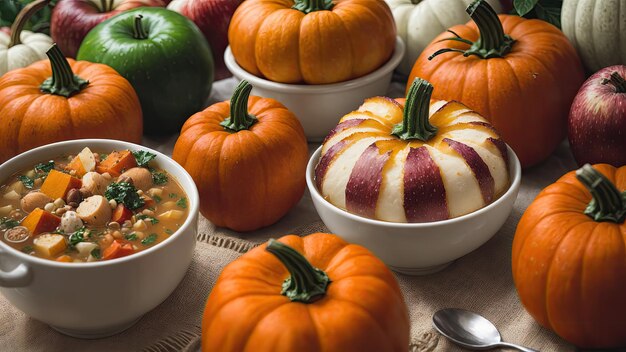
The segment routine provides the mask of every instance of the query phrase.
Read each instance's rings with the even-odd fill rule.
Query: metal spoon
[[[448,308],[436,312],[433,316],[433,323],[436,330],[441,334],[457,344],[469,349],[480,350],[490,349],[499,347],[516,349],[525,352],[540,352],[532,349],[509,343],[502,342],[501,336],[498,330],[490,321],[478,314],[467,310],[452,308]]]

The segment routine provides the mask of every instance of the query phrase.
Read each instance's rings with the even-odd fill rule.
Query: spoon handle
[[[524,352],[540,352],[537,350],[533,349],[510,343],[502,342],[497,344],[494,346],[509,348],[518,350]]]

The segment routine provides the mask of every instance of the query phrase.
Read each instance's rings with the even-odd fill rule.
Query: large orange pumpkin
[[[379,351],[408,351],[410,322],[408,312],[398,285],[392,273],[383,263],[364,247],[347,243],[335,235],[318,233],[302,237],[290,235],[256,248],[228,265],[221,274],[207,301],[202,322],[202,350],[228,352],[252,351],[265,352],[301,352],[336,351],[348,352]]]
[[[416,62],[410,75],[409,83],[417,76],[429,81],[438,88],[432,97],[436,99],[460,101],[488,119],[517,154],[523,167],[527,167],[542,161],[550,155],[565,136],[567,118],[571,104],[584,79],[583,68],[575,50],[563,33],[552,25],[540,20],[528,20],[517,16],[507,15],[498,16],[486,2],[480,0],[471,4],[467,10],[473,20],[465,25],[455,26],[440,35],[425,49]]]
[[[252,87],[248,82],[242,81],[233,94],[231,100],[215,104],[189,118],[183,126],[173,152],[173,158],[188,171],[196,183],[200,196],[200,212],[217,226],[223,226],[238,231],[251,231],[274,223],[299,201],[305,190],[305,171],[308,158],[308,147],[303,129],[295,116],[278,101],[249,95]]]
[[[243,2],[235,12],[230,23],[228,37],[233,55],[240,66],[250,73],[276,82],[291,83],[324,84],[338,82],[360,77],[377,69],[389,59],[395,47],[396,27],[391,11],[384,0],[248,0]]]
[[[626,346],[626,237],[626,166],[616,168],[607,164],[599,164],[592,167],[587,164],[577,171],[568,173],[542,191],[527,209],[519,222],[513,243],[512,260],[513,277],[521,301],[528,311],[538,322],[579,347],[592,348],[606,348]]]
[[[137,143],[141,141],[143,126],[141,109],[137,95],[128,81],[111,68],[105,65],[66,59],[54,44],[47,53],[49,60],[39,61],[27,67],[11,71],[0,77],[0,129],[2,133],[0,140],[0,162],[4,162],[11,157],[35,147],[58,141],[86,138],[108,138],[128,141]]]

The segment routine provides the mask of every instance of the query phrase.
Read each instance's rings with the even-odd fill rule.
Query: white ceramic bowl
[[[246,80],[253,85],[253,95],[276,99],[284,105],[297,116],[302,125],[308,140],[312,142],[321,142],[336,124],[342,116],[356,109],[363,103],[364,99],[375,96],[384,96],[387,92],[394,70],[399,64],[403,57],[405,50],[405,45],[401,39],[397,36],[395,50],[391,57],[383,66],[369,74],[352,80],[332,84],[316,85],[305,85],[280,83],[267,80],[256,76],[246,71],[238,65],[229,46],[225,51],[224,56],[225,64],[234,76],[240,80]]]
[[[314,179],[314,172],[321,153],[321,147],[314,152],[307,166],[306,181],[315,207],[320,217],[330,231],[353,243],[359,244],[369,249],[395,271],[410,275],[424,275],[442,270],[452,262],[478,248],[493,236],[502,226],[510,214],[519,190],[521,178],[521,167],[518,159],[511,148],[507,146],[509,159],[510,185],[507,191],[492,203],[472,213],[448,220],[426,223],[397,223],[375,220],[352,214],[333,205],[323,198],[318,191]]]
[[[94,150],[103,152],[113,150],[146,150],[157,155],[155,162],[178,181],[188,197],[189,216],[181,227],[167,239],[153,247],[129,256],[108,261],[85,263],[63,263],[39,258],[20,252],[0,241],[0,292],[16,307],[28,315],[49,325],[65,334],[82,338],[97,338],[115,334],[128,328],[144,314],[153,309],[167,298],[181,281],[191,262],[196,241],[199,200],[195,184],[190,176],[179,164],[160,152],[139,145],[115,140],[87,139],[54,143],[25,152],[0,165],[0,182],[3,182],[16,172],[31,167],[37,163],[57,157],[64,153],[75,153],[87,146]]]

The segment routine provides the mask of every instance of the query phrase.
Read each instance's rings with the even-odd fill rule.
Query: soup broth
[[[66,155],[36,164],[31,168],[16,173],[0,186],[0,239],[15,249],[41,258],[63,262],[89,262],[115,259],[136,253],[158,244],[178,230],[188,216],[188,200],[182,188],[175,179],[164,170],[158,168],[155,161],[156,155],[145,151],[111,151],[103,153],[94,153],[88,147],[74,155]]]

